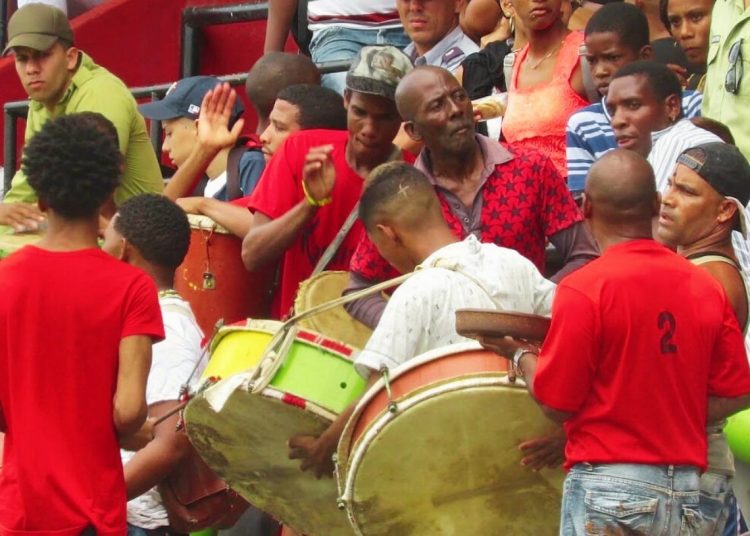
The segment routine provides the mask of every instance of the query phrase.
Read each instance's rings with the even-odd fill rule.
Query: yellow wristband
[[[329,196],[321,200],[318,200],[311,196],[307,189],[305,181],[303,179],[302,186],[303,192],[307,201],[309,205],[316,207],[322,207],[331,203],[333,199]]]

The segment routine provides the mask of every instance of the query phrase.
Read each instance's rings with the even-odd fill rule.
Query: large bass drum
[[[508,382],[506,360],[474,343],[463,343],[425,353],[393,370],[389,381],[380,380],[360,401],[341,438],[337,454],[337,477],[340,494],[340,506],[346,510],[356,535],[407,535],[411,536],[517,534],[541,536],[558,534],[559,518],[564,474],[562,470],[544,470],[537,472],[521,467],[518,445],[525,440],[546,435],[554,429],[523,386]]]

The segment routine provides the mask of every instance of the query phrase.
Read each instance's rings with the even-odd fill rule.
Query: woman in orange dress
[[[567,121],[572,113],[589,104],[582,78],[579,52],[583,42],[583,32],[570,32],[563,20],[563,0],[511,0],[515,15],[523,26],[529,42],[517,52],[508,89],[508,105],[502,127],[503,139],[512,144],[521,144],[535,149],[548,156],[561,176],[567,177],[565,133]]]

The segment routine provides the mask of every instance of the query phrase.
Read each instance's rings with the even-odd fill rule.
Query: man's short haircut
[[[91,112],[83,112],[63,116],[47,121],[42,128],[26,145],[22,161],[22,169],[40,200],[62,217],[69,219],[79,219],[94,216],[119,184],[123,159],[118,147],[116,131],[112,123],[99,113]]]
[[[682,88],[679,80],[675,74],[665,65],[661,63],[653,61],[640,60],[621,67],[613,76],[613,80],[629,76],[643,76],[647,81],[649,86],[655,95],[659,100],[663,100],[672,95],[676,95],[681,101],[682,95]]]
[[[298,122],[302,130],[317,129],[324,129],[347,130],[347,119],[342,96],[334,90],[317,85],[305,84],[298,84],[282,89],[277,96],[277,100],[282,100],[296,106],[299,110]]]
[[[311,59],[304,55],[281,52],[270,52],[258,59],[248,73],[245,87],[248,98],[261,119],[266,120],[271,112],[279,91],[289,86],[299,84],[320,85],[320,73]]]
[[[623,2],[617,2],[605,5],[596,11],[589,20],[585,28],[585,37],[597,33],[611,32],[619,36],[621,43],[635,52],[639,52],[642,48],[650,43],[648,22],[646,17],[642,11],[634,5]]]
[[[372,231],[377,223],[387,221],[392,223],[396,220],[403,225],[412,229],[418,228],[433,221],[431,217],[443,221],[440,204],[433,186],[424,174],[413,166],[403,162],[389,162],[376,167],[369,176],[359,204],[359,217],[367,231]]]
[[[120,206],[114,225],[116,231],[139,251],[145,260],[158,266],[172,270],[176,269],[183,261],[189,247],[191,229],[187,216],[179,206],[164,196],[156,194],[140,194],[129,199]]]

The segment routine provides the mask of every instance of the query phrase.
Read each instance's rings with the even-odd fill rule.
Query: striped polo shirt
[[[611,118],[606,109],[603,98],[602,102],[590,105],[573,114],[568,121],[566,132],[566,149],[568,173],[568,186],[571,191],[578,192],[583,190],[587,173],[592,164],[608,151],[615,149],[617,145],[611,123]],[[683,91],[682,105],[685,117],[689,118],[700,116],[702,97],[700,93],[692,91]]]

